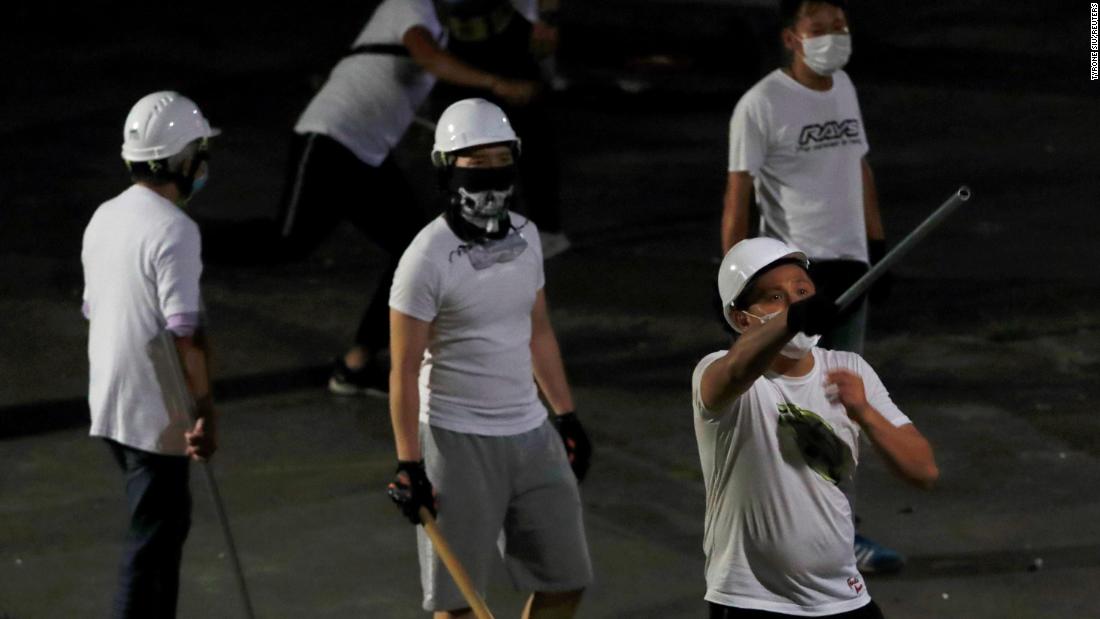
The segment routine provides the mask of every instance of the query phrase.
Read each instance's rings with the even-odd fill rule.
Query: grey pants
[[[580,590],[592,581],[592,569],[585,536],[579,491],[560,437],[547,419],[539,428],[514,436],[486,436],[454,432],[422,424],[420,437],[428,476],[439,495],[438,525],[479,590],[485,592],[494,564],[501,559],[516,590],[546,592]],[[457,610],[468,606],[435,551],[423,530],[417,527],[424,610],[435,611]]]

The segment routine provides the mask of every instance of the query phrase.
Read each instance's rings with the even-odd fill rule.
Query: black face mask
[[[514,165],[500,167],[482,168],[452,168],[446,182],[448,202],[446,212],[453,227],[467,228],[461,224],[455,225],[458,220],[475,229],[473,236],[485,236],[489,238],[498,238],[508,231],[509,221],[508,212],[514,201],[516,169]],[[456,230],[460,237],[470,236],[467,230]]]

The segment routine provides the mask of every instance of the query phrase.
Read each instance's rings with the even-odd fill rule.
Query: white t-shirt
[[[375,54],[356,54],[343,58],[334,68],[325,84],[308,105],[295,126],[296,133],[320,133],[337,140],[368,165],[379,166],[412,123],[415,111],[427,96],[435,82],[435,77],[424,70],[408,56],[379,53]],[[406,32],[416,26],[423,26],[442,46],[445,35],[431,0],[383,0],[351,47],[369,44],[401,45]]]
[[[809,467],[788,433],[780,429],[779,417],[791,405],[816,413],[847,444],[858,462],[859,426],[848,418],[842,405],[828,402],[823,384],[828,370],[846,368],[862,376],[869,403],[896,427],[911,421],[895,406],[874,370],[856,353],[813,348],[814,368],[806,377],[788,377],[770,373],[758,379],[749,390],[720,411],[707,411],[701,401],[700,386],[704,370],[728,351],[710,353],[697,364],[691,381],[694,422],[706,490],[704,549],[706,557],[707,600],[728,606],[805,616],[817,616],[851,611],[868,603],[870,598],[853,556],[854,531],[850,506],[841,488]]]
[[[476,270],[461,248],[464,242],[455,235],[441,215],[431,222],[417,235],[401,257],[390,292],[390,307],[413,318],[432,323],[430,339],[419,374],[420,420],[442,429],[479,435],[506,436],[530,431],[545,422],[548,413],[539,399],[534,379],[530,348],[532,308],[538,292],[545,284],[539,235],[535,224],[512,212],[512,223],[527,241],[527,250],[511,261]]]
[[[94,213],[84,233],[82,255],[85,284],[84,299],[89,321],[88,353],[90,370],[89,401],[92,422],[89,434],[108,438],[143,451],[172,455],[186,455],[184,432],[191,426],[185,411],[168,412],[146,345],[168,326],[168,316],[200,313],[201,240],[197,225],[178,207],[148,188],[135,184],[115,198],[102,204]]]
[[[781,240],[806,252],[811,258],[868,261],[863,201],[861,159],[869,150],[855,89],[845,71],[834,72],[832,89],[824,92],[808,89],[778,68],[762,79],[743,95],[735,108],[730,123],[728,171],[748,171],[753,177],[757,204],[761,213],[761,235]]]

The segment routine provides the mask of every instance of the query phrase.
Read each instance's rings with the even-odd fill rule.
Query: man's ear
[[[738,333],[742,333],[749,325],[750,321],[748,316],[740,310],[732,307],[727,307],[726,311],[727,311],[733,323],[734,328]]]
[[[801,39],[793,28],[783,28],[781,32],[781,39],[784,46],[793,56],[802,52],[802,48]]]

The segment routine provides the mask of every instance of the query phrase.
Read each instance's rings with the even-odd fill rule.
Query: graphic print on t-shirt
[[[805,464],[829,482],[837,484],[850,475],[854,467],[854,460],[851,449],[822,417],[810,410],[801,408],[793,403],[778,404],[779,420],[778,428],[780,445],[786,455],[796,449]]]
[[[797,151],[804,152],[852,144],[863,144],[859,119],[851,118],[843,120],[821,123],[813,123],[805,125],[800,129]]]

